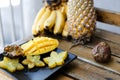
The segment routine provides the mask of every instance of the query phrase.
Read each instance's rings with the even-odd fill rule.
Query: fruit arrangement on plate
[[[68,54],[67,51],[65,51],[58,53],[54,51],[53,50],[58,47],[59,43],[60,42],[56,39],[51,38],[47,37],[37,37],[19,46],[17,45],[10,45],[5,47],[4,50],[3,54],[4,56],[2,60],[0,62],[0,67],[5,69],[11,72],[15,72],[17,70],[22,70],[24,69],[24,65],[28,66],[28,69],[31,69],[35,67],[43,67],[47,64],[49,68],[53,68],[57,66],[62,66],[64,64],[64,60],[66,60]],[[41,60],[41,55],[47,54],[45,53],[50,54],[46,57],[43,57]],[[22,56],[22,60],[21,58]]]

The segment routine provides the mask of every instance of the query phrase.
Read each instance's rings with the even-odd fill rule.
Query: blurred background
[[[11,43],[17,40],[23,39],[23,38],[28,36],[31,35],[32,35],[31,30],[33,28],[31,28],[36,15],[39,10],[43,5],[42,0],[0,0],[0,47],[4,47],[3,46]],[[118,12],[120,12],[120,0],[94,0],[94,3],[95,7],[103,8],[105,9],[112,10]],[[97,28],[106,29],[104,30],[112,31],[112,32],[120,34],[120,28],[116,26],[117,27],[113,27],[113,25],[104,24],[104,23],[97,22]]]

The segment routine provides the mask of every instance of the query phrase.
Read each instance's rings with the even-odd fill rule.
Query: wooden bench
[[[118,34],[117,34],[103,30],[99,29],[96,29],[95,37],[92,42],[85,45],[80,45],[76,46],[71,49],[68,49],[71,47],[72,43],[64,40],[60,40],[60,43],[59,48],[63,49],[64,50],[68,50],[70,52],[75,53],[73,54],[77,55],[77,59],[72,62],[63,69],[58,72],[52,76],[50,80],[120,80],[120,35]],[[106,42],[110,45],[112,52],[112,58],[110,62],[106,64],[102,64],[95,62],[91,54],[92,52],[92,48],[98,43],[102,41]],[[96,8],[97,18],[97,20],[108,24],[117,25],[119,28],[120,24],[120,13],[115,12],[102,9],[98,8]],[[68,46],[63,46],[66,45]]]

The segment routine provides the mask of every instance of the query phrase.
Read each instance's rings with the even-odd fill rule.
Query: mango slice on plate
[[[25,55],[34,55],[43,54],[51,51],[58,47],[59,43],[57,39],[55,39],[47,37],[38,37],[34,38],[34,39],[29,41],[22,45],[21,46],[21,47],[24,51]]]

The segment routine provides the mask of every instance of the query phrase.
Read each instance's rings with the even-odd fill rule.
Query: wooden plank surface
[[[0,69],[0,80],[18,80],[16,78],[6,71],[2,69]]]
[[[63,71],[64,73],[65,74],[66,74],[73,77],[77,78],[79,80],[119,80],[120,76],[118,75],[103,69],[101,69],[97,67],[96,67],[84,62],[77,59],[75,60],[67,66],[65,67]]]
[[[111,63],[106,64],[102,64],[95,62],[95,61],[92,56],[91,53],[92,53],[92,49],[85,47],[80,45],[72,48],[72,49],[69,50],[70,46],[71,48],[72,43],[64,40],[60,40],[60,43],[59,48],[64,49],[62,50],[67,50],[77,55],[77,56],[82,58],[88,60],[90,64],[93,64],[100,67],[109,71],[116,72],[114,73],[120,74],[120,62],[119,64],[120,59],[118,57],[112,56],[112,58],[110,62]],[[66,45],[68,46],[65,46]]]
[[[102,22],[114,25],[120,26],[120,12],[117,12],[103,9],[97,8],[96,7],[97,19],[97,20]]]
[[[96,36],[103,39],[107,40],[120,45],[120,35],[118,34],[107,31],[99,29],[97,29],[95,33],[95,37]]]
[[[79,60],[77,59],[75,60],[66,66],[58,72],[53,75],[49,78],[47,79],[50,80],[119,80],[120,76],[120,75],[113,73],[103,69],[97,67],[87,63]]]

